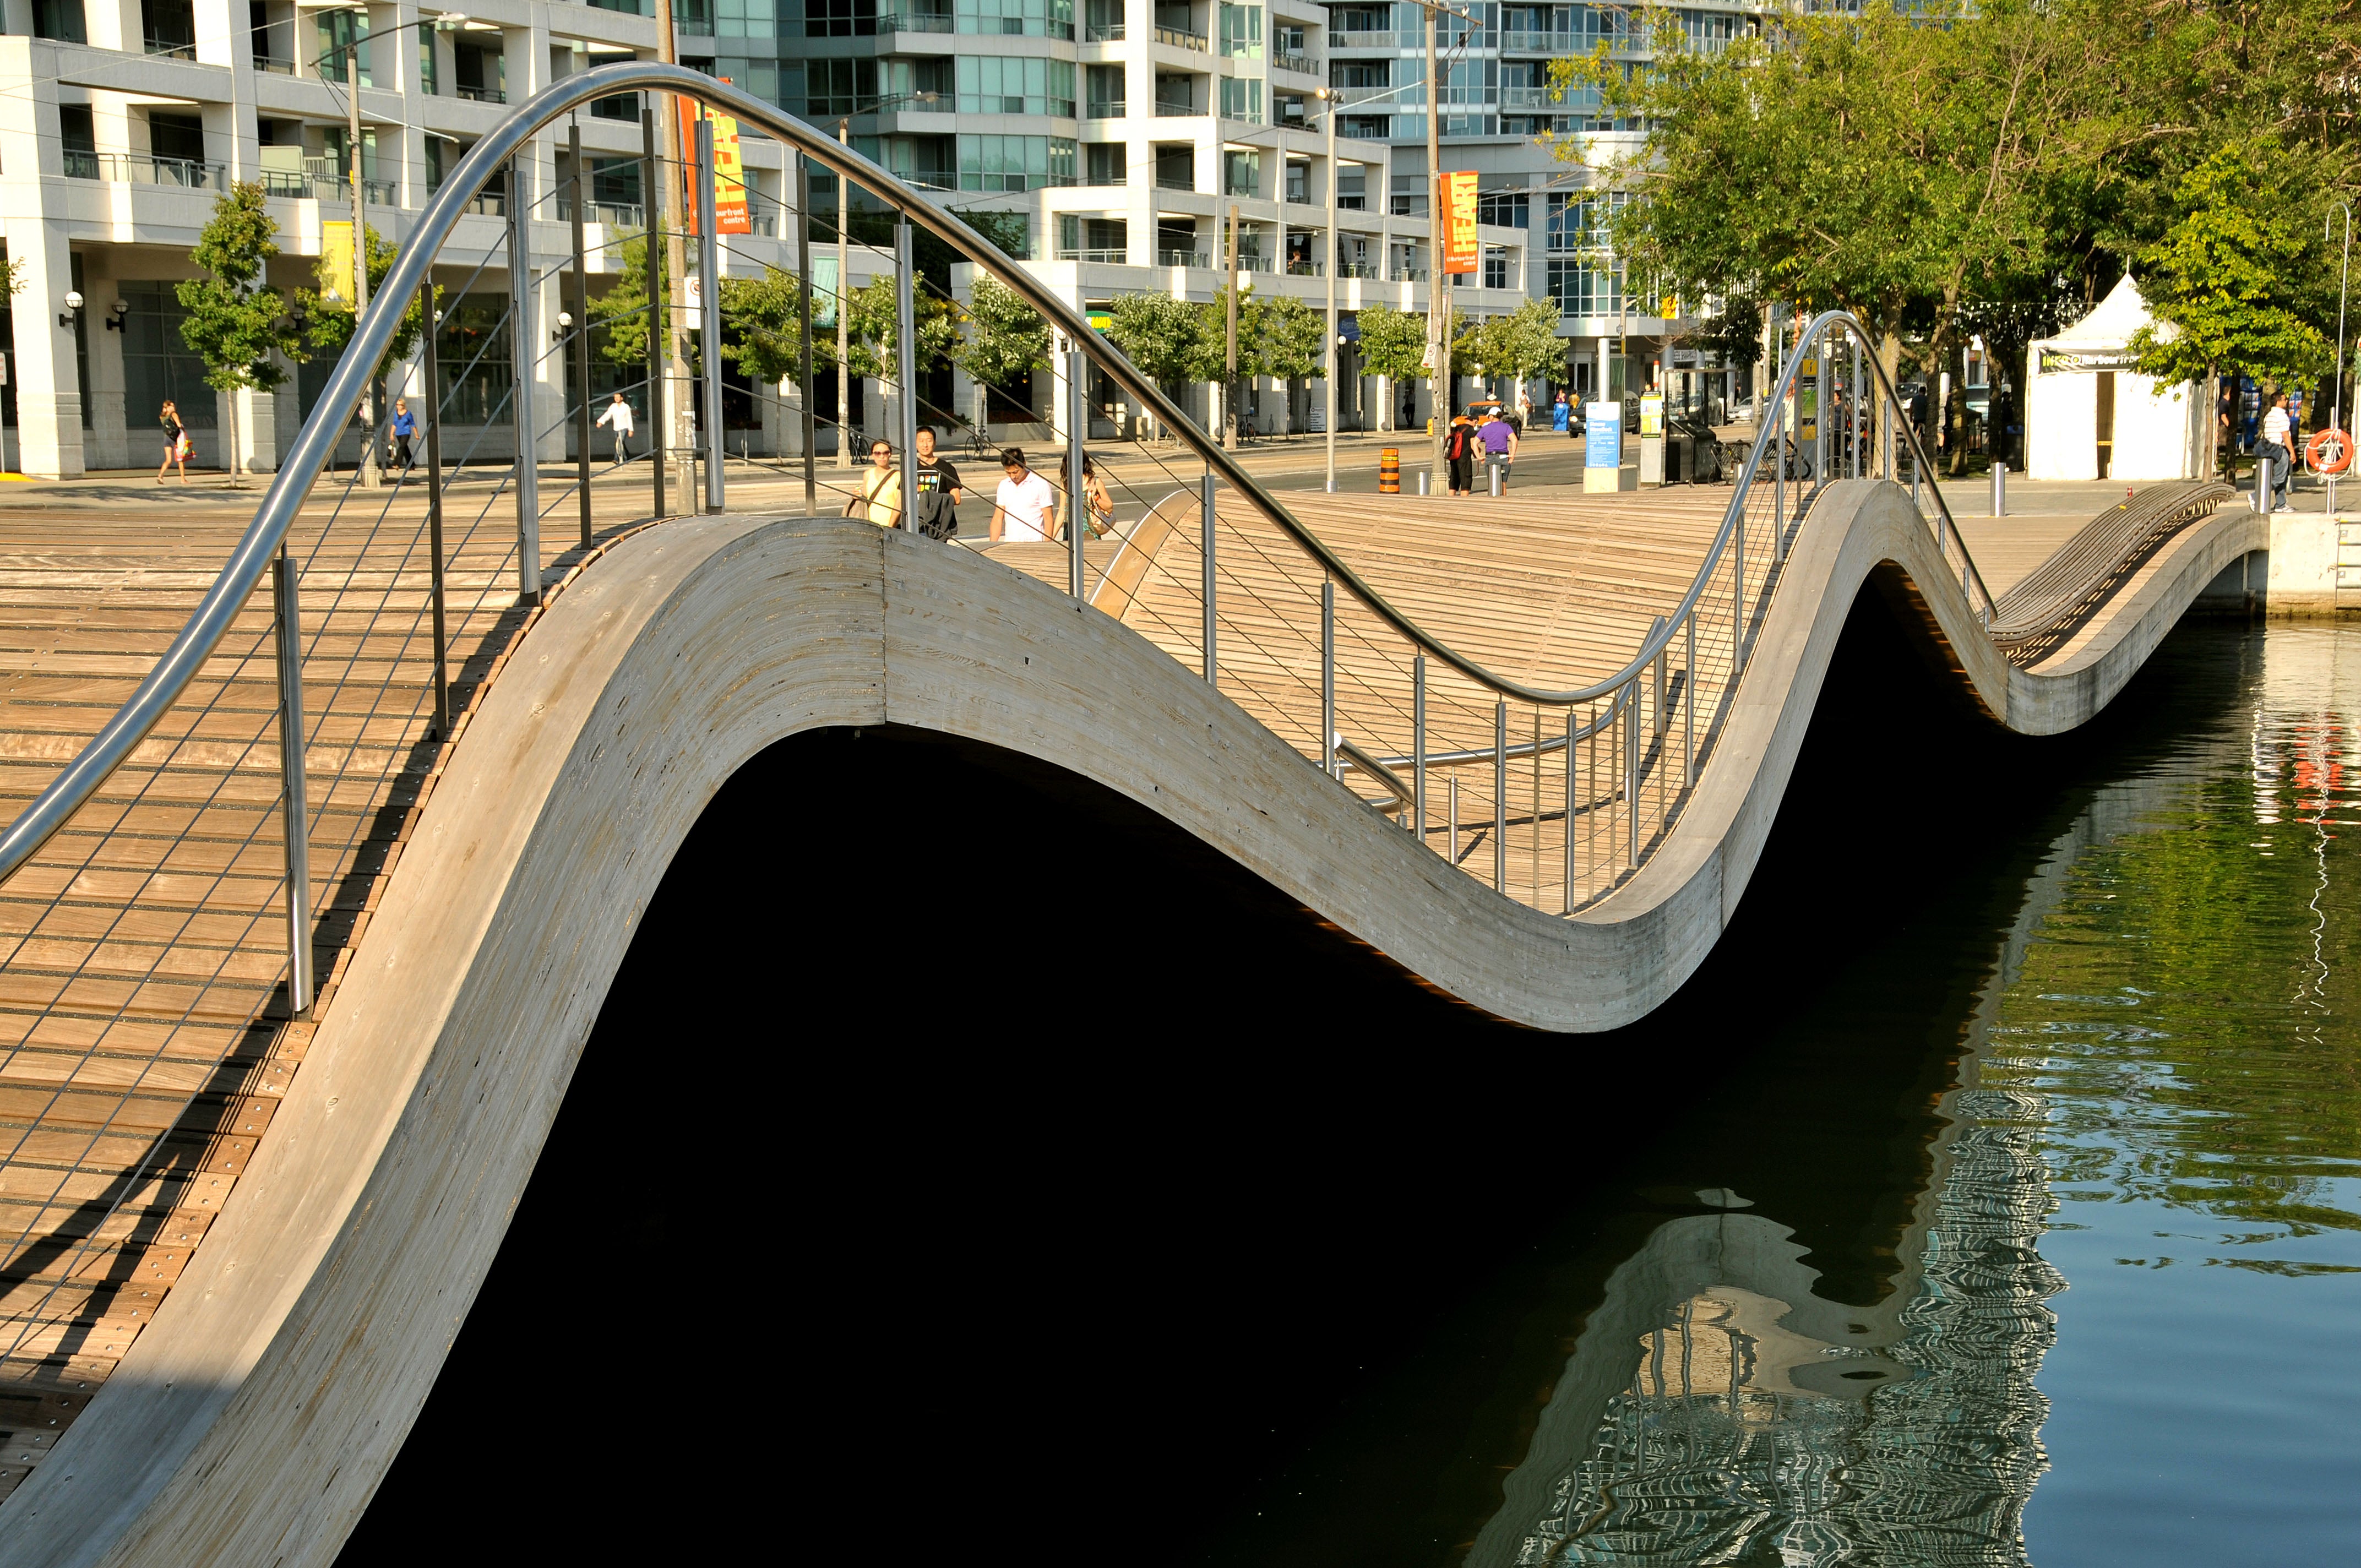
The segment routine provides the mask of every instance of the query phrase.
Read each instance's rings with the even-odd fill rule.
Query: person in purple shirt
[[[1487,410],[1477,433],[1479,441],[1485,452],[1488,467],[1497,477],[1499,494],[1505,495],[1510,466],[1513,462],[1519,443],[1516,431],[1493,410]]]

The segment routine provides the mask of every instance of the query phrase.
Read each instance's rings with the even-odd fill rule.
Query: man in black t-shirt
[[[937,437],[933,428],[923,426],[917,432],[914,471],[917,499],[916,512],[919,532],[938,541],[957,535],[955,507],[962,496],[959,474],[952,464],[937,456]]]

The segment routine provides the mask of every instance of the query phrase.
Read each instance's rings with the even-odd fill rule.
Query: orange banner
[[[681,145],[681,164],[686,171],[696,168],[696,124],[700,114],[709,116],[713,124],[717,230],[722,234],[751,234],[752,230],[748,195],[744,181],[738,124],[733,117],[719,115],[691,98],[678,97],[676,119]],[[683,207],[686,233],[699,233],[694,180],[692,176]]]
[[[1442,256],[1441,271],[1450,274],[1473,274],[1479,269],[1480,255],[1477,225],[1477,174],[1472,170],[1438,173],[1439,198],[1436,209],[1443,216],[1439,248]]]

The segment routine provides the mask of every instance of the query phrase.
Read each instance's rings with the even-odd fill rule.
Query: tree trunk
[[[237,430],[236,405],[236,390],[231,390],[225,397],[228,417],[228,442],[225,455],[225,464],[228,477],[229,488],[237,488],[239,472]]]

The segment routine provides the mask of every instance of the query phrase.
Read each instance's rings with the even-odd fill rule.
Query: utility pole
[[[1336,491],[1335,440],[1338,413],[1337,380],[1342,360],[1337,306],[1337,274],[1341,265],[1341,246],[1337,231],[1338,213],[1336,148],[1336,93],[1332,88],[1321,88],[1318,94],[1326,104],[1325,151],[1326,155],[1328,257],[1326,289],[1326,330],[1328,369],[1325,392],[1325,424],[1326,493]]]
[[[346,93],[348,113],[348,172],[351,200],[355,285],[355,332],[367,312],[369,295],[362,155],[362,132],[359,96],[359,34],[368,14],[364,10],[354,13],[362,25],[354,27],[355,40],[346,50]],[[376,378],[374,368],[364,383],[361,406],[363,428],[360,468],[363,486],[373,488],[381,483],[376,452],[377,427]]]
[[[1225,451],[1236,448],[1239,309],[1239,206],[1234,203],[1228,206],[1228,231],[1226,238],[1226,265],[1229,287],[1226,293],[1225,375],[1224,386],[1223,444]]]
[[[1426,118],[1426,171],[1430,225],[1430,336],[1433,353],[1430,490],[1440,490],[1447,472],[1444,456],[1449,400],[1450,352],[1450,295],[1444,269],[1444,241],[1439,147],[1439,122],[1442,87],[1436,70],[1436,9],[1430,4],[1423,10],[1428,113]]]

